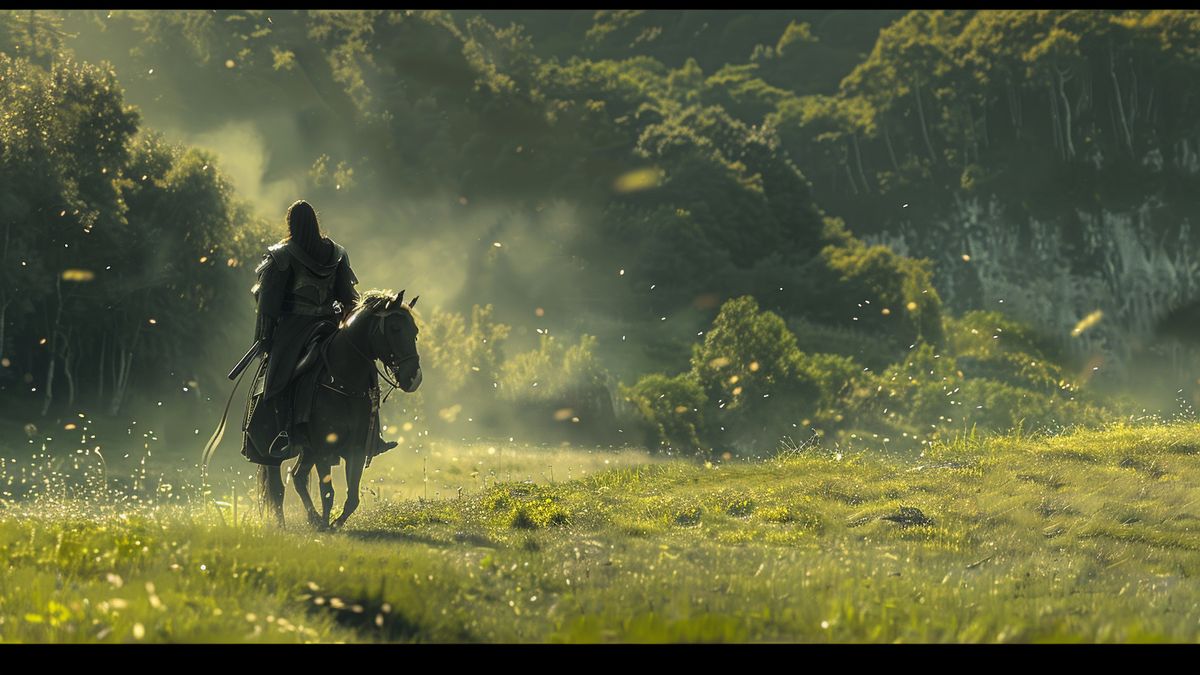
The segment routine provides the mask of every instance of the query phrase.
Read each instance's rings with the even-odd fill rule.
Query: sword
[[[256,356],[261,352],[262,340],[257,340],[230,372],[227,379],[232,380],[236,379],[252,360]]]

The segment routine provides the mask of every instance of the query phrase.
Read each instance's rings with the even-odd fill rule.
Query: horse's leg
[[[311,453],[305,449],[301,451],[299,459],[292,469],[292,475],[295,488],[300,497],[308,516],[310,525],[322,528],[323,524],[313,504],[308,485],[308,480],[316,461],[310,458]]]
[[[316,464],[317,471],[320,482],[319,486],[322,504],[322,523],[327,527],[329,523],[330,516],[334,500],[334,490],[332,482],[332,477],[331,466],[327,463],[319,460]]]
[[[259,477],[261,492],[261,497],[265,507],[269,507],[279,526],[284,526],[283,502],[284,498],[284,487],[282,479],[281,469],[280,465],[259,465]]]
[[[357,509],[359,502],[360,485],[366,458],[365,447],[361,452],[352,454],[346,458],[347,497],[342,512],[333,524],[334,529],[342,527],[350,515]],[[374,438],[367,441],[372,442]]]

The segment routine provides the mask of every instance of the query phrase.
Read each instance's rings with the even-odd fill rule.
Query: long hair
[[[327,252],[329,247],[325,244],[324,237],[319,225],[316,212],[306,200],[297,200],[288,209],[286,215],[286,221],[288,229],[288,239],[297,243],[304,251],[317,260],[322,260]]]

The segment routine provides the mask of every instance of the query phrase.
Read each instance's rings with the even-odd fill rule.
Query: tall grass
[[[1200,587],[1191,571],[1200,563],[1200,513],[1194,487],[1200,477],[1200,427],[1161,423],[1058,435],[967,436],[908,459],[885,458],[871,450],[809,446],[768,460],[702,464],[674,461],[593,471],[566,481],[498,480],[467,494],[416,500],[394,496],[364,502],[364,512],[341,534],[319,534],[298,525],[281,531],[249,514],[236,527],[198,504],[123,501],[105,505],[57,495],[0,507],[0,554],[7,565],[0,600],[0,635],[6,641],[869,641],[1196,641],[1200,636]]]

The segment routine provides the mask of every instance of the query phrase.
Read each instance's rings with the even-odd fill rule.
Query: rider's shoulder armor
[[[269,254],[263,254],[262,260],[253,272],[258,276],[260,276],[273,265],[273,257]]]
[[[288,241],[284,240],[268,247],[268,252],[264,257],[264,266],[268,259],[273,263],[275,267],[281,271],[285,271],[290,267],[291,259],[290,251],[288,245]]]

